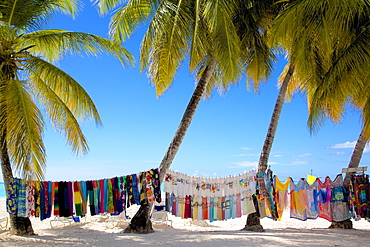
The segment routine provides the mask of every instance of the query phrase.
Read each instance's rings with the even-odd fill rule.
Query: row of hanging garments
[[[131,205],[138,204],[146,198],[149,202],[161,202],[161,194],[158,168],[130,175],[106,179],[82,181],[61,181],[57,182],[45,181],[33,181],[16,178],[12,179],[7,189],[7,211],[11,214],[15,214],[19,217],[28,217],[33,216],[38,217],[42,220],[51,217],[51,215],[67,217],[70,216],[85,216],[89,212],[92,216],[105,213],[119,214]]]
[[[255,212],[252,196],[256,191],[256,179],[255,181],[256,170],[252,170],[241,175],[217,178],[206,178],[191,176],[172,171],[168,171],[165,177],[164,191],[166,192],[166,210],[173,215],[184,218],[191,218],[194,220],[208,220],[212,221],[219,220],[225,220],[242,216],[243,215]]]
[[[363,174],[355,174],[350,177],[347,185],[348,189],[348,193],[349,201],[350,212],[353,218],[357,220],[364,218],[370,222],[370,190],[369,175]]]
[[[361,218],[369,218],[370,212],[368,205],[370,202],[370,189],[367,175],[357,175],[353,176],[349,179],[349,183],[345,187],[342,174],[337,175],[333,182],[328,176],[322,181],[318,178],[310,185],[304,177],[295,182],[290,176],[283,182],[279,180],[278,176],[272,176],[272,172],[268,171],[265,177],[265,181],[261,191],[257,184],[258,200],[263,202],[258,205],[265,205],[265,210],[258,210],[262,214],[276,220],[280,220],[285,212],[289,211],[290,218],[295,218],[300,220],[315,219],[319,217],[327,220],[331,222],[333,221],[338,222],[353,218],[357,220]]]

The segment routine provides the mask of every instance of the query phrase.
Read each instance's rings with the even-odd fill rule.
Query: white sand
[[[60,224],[51,228],[49,219],[41,221],[37,218],[31,218],[34,230],[37,235],[28,237],[12,236],[6,231],[0,231],[0,246],[107,246],[111,247],[118,246],[205,246],[209,247],[224,246],[346,246],[370,246],[370,223],[364,220],[354,222],[354,229],[349,230],[339,229],[327,229],[331,222],[321,219],[302,221],[286,218],[281,221],[273,221],[267,218],[262,219],[262,225],[266,231],[262,233],[239,231],[245,226],[246,217],[231,220],[215,222],[198,221],[194,222],[170,216],[173,221],[173,227],[168,227],[159,223],[154,224],[155,233],[141,235],[137,234],[126,234],[121,232],[128,223],[123,221],[109,220],[105,217],[96,216],[87,218],[82,223]],[[0,199],[0,217],[6,216],[5,209],[5,199]]]

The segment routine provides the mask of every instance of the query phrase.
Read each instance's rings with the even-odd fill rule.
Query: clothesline
[[[238,176],[219,178],[203,178],[190,176],[170,171],[165,175],[166,210],[176,216],[198,220],[225,220],[256,212],[262,218],[266,216],[276,220],[280,220],[284,211],[289,211],[290,217],[302,220],[321,218],[331,221],[342,221],[352,217],[356,219],[363,218],[370,219],[370,210],[367,205],[367,198],[370,194],[369,180],[367,175],[353,175],[347,187],[343,183],[342,173],[338,175],[333,182],[328,176],[322,181],[318,178],[310,185],[304,177],[295,182],[290,176],[284,182],[280,182],[278,176],[273,176],[271,169],[264,173],[257,173],[253,170],[242,175]]]
[[[131,205],[139,203],[146,198],[149,202],[161,202],[161,195],[159,179],[159,170],[157,168],[135,174],[106,179],[79,181],[60,181],[56,182],[46,181],[31,181],[17,178],[11,179],[10,185],[7,189],[7,211],[11,214],[17,214],[18,217],[28,217],[33,216],[38,217],[42,220],[51,217],[52,213],[55,216],[85,216],[89,207],[90,214],[95,215],[103,213],[119,214]]]
[[[350,183],[344,186],[342,175],[338,175],[333,182],[328,176],[322,181],[318,178],[310,185],[303,177],[296,182],[290,176],[283,182],[269,170],[265,173],[258,173],[255,169],[243,174],[216,178],[206,178],[191,176],[172,171],[166,173],[164,186],[166,210],[176,216],[198,220],[225,220],[256,212],[262,217],[266,216],[278,220],[282,218],[282,214],[288,209],[291,218],[303,220],[320,217],[332,221],[340,221],[351,218],[370,218],[370,209],[368,205],[370,196],[369,176],[364,174],[351,176]],[[12,179],[10,185],[7,189],[7,211],[20,217],[36,216],[42,220],[48,218],[52,215],[59,216],[86,216],[88,209],[91,215],[106,213],[118,214],[126,210],[130,205],[137,204],[146,199],[150,202],[161,202],[161,192],[159,180],[159,171],[157,167],[145,172],[107,179],[80,181],[61,181],[57,182],[45,181],[40,182],[23,180],[18,178]]]

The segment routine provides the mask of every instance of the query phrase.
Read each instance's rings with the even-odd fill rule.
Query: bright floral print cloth
[[[9,185],[7,188],[6,201],[7,199],[7,212],[11,214],[17,214],[18,204],[17,182],[16,179],[12,178],[11,177]]]

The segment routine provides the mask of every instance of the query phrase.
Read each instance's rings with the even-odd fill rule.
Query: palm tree
[[[191,122],[193,116],[202,97],[209,96],[214,88],[223,91],[240,78],[241,73],[247,69],[250,77],[256,81],[267,76],[271,68],[272,54],[263,41],[262,33],[258,26],[261,16],[262,4],[260,9],[256,8],[257,3],[253,1],[199,1],[165,0],[161,1],[133,0],[118,9],[112,18],[110,30],[112,39],[120,43],[130,36],[134,29],[146,20],[151,20],[141,46],[141,71],[146,70],[156,90],[157,96],[163,94],[172,83],[176,72],[186,57],[189,57],[189,70],[198,75],[198,83],[172,141],[160,165],[160,181],[162,181],[176,154]],[[132,220],[125,232],[149,232],[153,231],[149,217],[151,205],[143,201],[139,210]],[[119,1],[99,0],[99,6],[102,12],[106,12],[116,7]],[[236,18],[239,14],[237,10],[240,5],[255,15],[249,18],[250,23],[242,22],[246,20]],[[248,27],[249,35],[240,36],[240,27]]]
[[[368,65],[370,61],[369,22],[370,1],[332,1],[328,0],[322,1],[294,1],[275,19],[273,37],[288,51],[290,61],[295,67],[295,86],[307,93],[309,112],[308,124],[312,132],[317,132],[328,117],[335,123],[339,123],[342,118],[346,105],[350,104],[362,110],[363,129],[351,159],[350,166],[357,166],[363,149],[370,136],[369,113],[370,113],[369,88],[368,80],[369,74]]]
[[[79,122],[93,118],[96,124],[101,124],[101,119],[93,102],[85,90],[71,76],[51,63],[70,53],[79,54],[83,52],[87,54],[97,54],[106,52],[117,57],[123,65],[132,61],[131,55],[121,46],[107,39],[95,35],[61,30],[36,30],[53,11],[58,9],[65,10],[73,14],[76,7],[75,1],[15,1],[3,1],[0,7],[1,19],[0,34],[0,137],[1,164],[5,188],[8,187],[14,174],[13,170],[23,178],[39,180],[43,179],[43,174],[46,163],[45,150],[43,143],[44,114],[50,119],[54,128],[64,134],[74,153],[83,154],[88,151],[88,145],[85,137],[80,129]],[[10,214],[10,221],[11,233],[19,235],[25,235],[34,234],[29,218],[23,217],[18,217],[14,214]],[[36,31],[29,32],[30,28]]]

